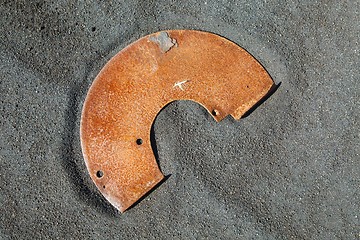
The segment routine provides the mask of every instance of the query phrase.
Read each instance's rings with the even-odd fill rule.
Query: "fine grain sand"
[[[0,239],[203,239],[359,239],[360,227],[359,188],[360,184],[359,109],[360,76],[359,55],[359,1],[306,1],[286,3],[279,1],[195,1],[130,1],[118,4],[106,1],[53,1],[39,2],[2,0],[0,4],[0,138]],[[115,54],[130,43],[147,34],[166,29],[195,29],[213,32],[230,39],[244,48],[263,64],[275,82],[281,84],[275,93],[244,119],[236,121],[229,117],[218,123],[198,104],[186,101],[174,102],[161,111],[154,124],[154,134],[161,170],[171,177],[133,208],[122,214],[107,203],[91,181],[82,158],[79,136],[79,125],[82,105],[90,85],[104,64]]]

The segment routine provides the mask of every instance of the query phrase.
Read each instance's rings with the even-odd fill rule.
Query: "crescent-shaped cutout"
[[[170,30],[149,35],[140,39],[123,49],[108,62],[97,76],[90,88],[83,107],[81,122],[81,142],[83,154],[89,174],[100,191],[109,202],[122,212],[132,205],[165,178],[159,169],[151,146],[150,137],[151,126],[159,111],[170,102],[177,100],[192,100],[204,106],[217,122],[230,114],[237,120],[268,93],[273,84],[272,79],[263,67],[246,51],[234,43],[222,37],[211,33],[191,30]]]

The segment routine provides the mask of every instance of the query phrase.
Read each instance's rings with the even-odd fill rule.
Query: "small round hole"
[[[143,142],[143,140],[141,139],[137,139],[136,141],[137,145],[141,145]]]
[[[96,172],[96,176],[99,178],[102,178],[104,174],[101,170],[100,170]]]
[[[104,184],[103,187],[104,190],[106,188]]]
[[[93,27],[91,28],[92,32],[96,31],[96,27]]]
[[[213,117],[214,116],[218,116],[219,114],[218,110],[214,109],[212,112]]]

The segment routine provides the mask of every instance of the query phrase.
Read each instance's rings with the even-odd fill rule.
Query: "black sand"
[[[280,1],[210,1],[199,3],[195,1],[129,1],[123,4],[107,3],[100,1],[55,1],[51,2],[11,1],[0,2],[0,88],[1,92],[0,125],[0,239],[203,239],[360,239],[359,188],[360,184],[359,107],[359,34],[360,30],[359,1],[306,1],[287,3]],[[89,178],[82,157],[79,139],[79,123],[82,105],[90,84],[102,67],[114,54],[133,41],[147,34],[165,29],[196,29],[213,32],[230,39],[246,49],[264,65],[276,83],[282,83],[276,92],[247,117],[237,122],[230,117],[217,124],[201,105],[191,102],[175,102],[161,112],[153,126],[161,170],[171,177],[136,206],[122,215],[103,199]]]

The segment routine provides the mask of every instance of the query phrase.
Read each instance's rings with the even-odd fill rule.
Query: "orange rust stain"
[[[266,95],[273,85],[273,81],[264,68],[246,51],[231,41],[211,33],[189,30],[170,30],[149,35],[140,39],[123,49],[106,64],[94,81],[89,91],[84,104],[81,120],[81,139],[82,149],[87,168],[92,179],[106,199],[122,212],[128,208],[160,182],[164,177],[160,171],[151,147],[150,138],[150,132],[153,121],[160,110],[169,103],[176,100],[191,100],[197,102],[206,108],[216,121],[220,121],[229,114],[237,120],[262,98]]]

